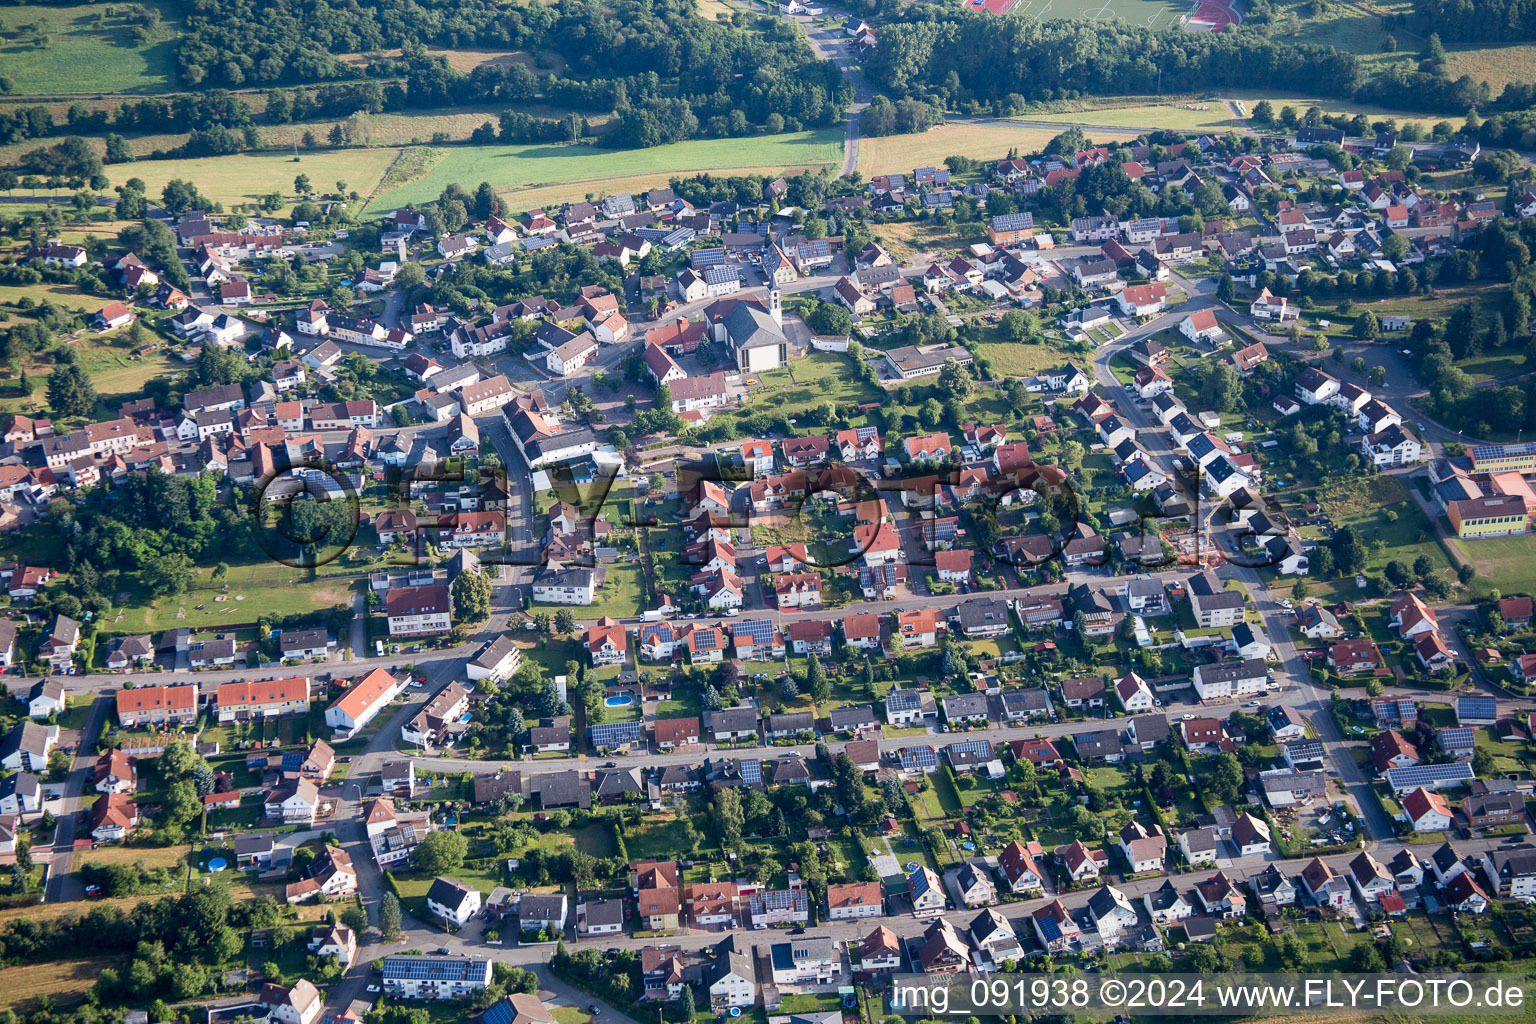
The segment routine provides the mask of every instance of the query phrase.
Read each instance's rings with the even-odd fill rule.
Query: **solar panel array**
[[[385,980],[417,980],[450,981],[467,980],[484,974],[486,960],[478,958],[442,956],[401,956],[385,958],[382,974]]]
[[[630,721],[626,722],[601,723],[590,727],[590,737],[594,745],[608,747],[619,746],[643,741],[645,735],[643,723]]]
[[[923,746],[901,748],[899,752],[901,765],[905,768],[936,768],[938,764],[937,754],[931,747]]]
[[[1443,747],[1453,748],[1472,747],[1475,742],[1475,729],[1471,727],[1447,727],[1437,730],[1436,734],[1437,742]]]
[[[980,740],[974,741],[961,741],[953,743],[947,745],[946,750],[952,755],[969,755],[979,757],[989,756],[994,752],[991,742]]]
[[[921,701],[917,691],[907,690],[894,690],[887,694],[886,703],[887,710],[893,712],[916,710],[921,706]]]
[[[1443,764],[1429,764],[1389,769],[1387,775],[1389,784],[1395,790],[1425,786],[1431,786],[1439,782],[1475,778],[1472,767],[1463,761]]]
[[[755,645],[771,645],[774,637],[774,626],[771,620],[748,619],[735,622],[730,625],[733,638],[749,636]]]
[[[501,1000],[483,1012],[481,1018],[484,1024],[511,1024],[514,1018],[512,1007],[505,1000]]]
[[[762,763],[757,760],[740,760],[738,764],[739,772],[743,782],[749,785],[762,784]]]
[[[1456,704],[1456,713],[1459,718],[1467,717],[1492,719],[1497,717],[1497,703],[1495,699],[1489,698],[1459,697]]]
[[[1524,443],[1522,444],[1494,445],[1481,445],[1472,447],[1471,452],[1474,462],[1481,461],[1486,462],[1502,458],[1536,454],[1536,443]]]
[[[662,642],[673,642],[675,638],[670,625],[665,623],[649,624],[641,628],[640,640],[643,645],[653,637],[657,638]]]
[[[751,912],[755,914],[773,910],[798,909],[808,909],[808,896],[804,890],[768,890],[753,894],[750,899]]]

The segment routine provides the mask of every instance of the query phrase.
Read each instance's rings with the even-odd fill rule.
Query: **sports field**
[[[641,150],[609,150],[586,145],[504,145],[450,148],[422,177],[382,194],[372,208],[386,210],[408,203],[434,200],[450,182],[472,188],[487,180],[517,208],[524,206],[524,194],[538,193],[552,203],[557,192],[564,191],[567,198],[623,190],[619,183],[650,175],[685,176],[705,171],[729,172],[756,169],[782,170],[833,165],[841,162],[843,134],[841,127],[816,131],[737,139],[696,140]]]
[[[119,9],[104,4],[7,6],[0,8],[4,29],[0,37],[0,69],[13,80],[15,94],[149,93],[171,88],[174,30],[162,24],[142,46],[133,40],[133,27]],[[145,5],[160,9],[164,18],[174,14],[169,6],[151,2]]]
[[[1190,13],[1191,5],[1160,0],[960,0],[967,10],[1020,17],[1030,20],[1079,19],[1097,22],[1118,19],[1132,25],[1162,28],[1177,24],[1181,16]]]

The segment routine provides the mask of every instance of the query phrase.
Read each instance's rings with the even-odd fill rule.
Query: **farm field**
[[[1122,126],[1145,129],[1159,128],[1193,132],[1223,132],[1242,128],[1243,124],[1226,104],[1217,99],[1183,101],[1109,106],[1058,113],[1021,114],[1016,120],[1027,123],[1033,120],[1058,120],[1078,124],[1088,128],[1098,125]]]
[[[86,992],[96,983],[102,970],[109,967],[117,967],[127,961],[127,956],[103,956],[96,957],[55,960],[0,969],[0,990],[6,991],[8,1005],[19,1008],[20,1004],[31,1004],[43,996],[63,1004],[73,1004],[83,999]]]
[[[1493,46],[1461,51],[1448,50],[1449,72],[1453,78],[1465,74],[1475,81],[1487,81],[1495,96],[1510,82],[1527,82],[1536,77],[1536,46],[1527,45]]]
[[[275,192],[287,199],[292,198],[294,177],[301,173],[308,175],[318,188],[330,189],[338,179],[347,181],[348,188],[366,196],[379,182],[400,151],[392,146],[372,149],[333,150],[304,152],[296,163],[290,155],[237,155],[179,160],[148,161],[108,166],[107,172],[114,186],[136,177],[145,182],[149,196],[157,198],[166,183],[174,179],[192,180],[207,198],[229,205],[258,201],[264,195]]]
[[[1024,152],[1040,151],[1061,129],[997,122],[988,124],[956,123],[939,125],[922,134],[860,138],[858,170],[867,178],[875,174],[904,170],[919,166],[942,164],[946,157],[956,155],[978,158],[1002,159],[1011,148]],[[1131,135],[1124,132],[1094,131],[1089,133],[1091,142],[1109,142],[1130,139]],[[1056,115],[1046,115],[1047,119],[1056,119]]]
[[[14,83],[15,94],[152,93],[170,88],[174,83],[172,63],[175,31],[163,23],[148,46],[135,45],[127,18],[110,13],[112,8],[88,4],[79,5],[6,7],[4,40],[0,44],[0,64]],[[34,24],[48,41],[48,46],[38,46],[33,40],[34,32],[21,33],[19,29]],[[150,2],[146,6],[159,8],[163,17],[175,14],[169,5]]]
[[[1442,118],[1438,116],[1421,115],[1415,112],[1389,109],[1371,104],[1363,104],[1335,99],[1322,99],[1294,93],[1279,93],[1272,91],[1238,90],[1223,91],[1223,95],[1230,100],[1242,100],[1250,113],[1257,102],[1268,99],[1277,113],[1286,105],[1293,106],[1300,115],[1307,107],[1315,105],[1326,114],[1342,114],[1350,116],[1361,114],[1373,119],[1390,117],[1396,119],[1400,125],[1410,122],[1417,122],[1426,131]]]
[[[450,182],[472,188],[481,181],[488,181],[517,208],[525,207],[527,195],[536,191],[551,202],[552,186],[564,186],[564,195],[572,198],[623,189],[622,183],[643,175],[682,176],[703,171],[740,171],[746,169],[795,169],[836,164],[841,158],[841,128],[754,138],[695,140],[642,150],[609,150],[587,145],[502,145],[451,149],[424,176],[381,195],[374,206],[381,210],[435,199]]]

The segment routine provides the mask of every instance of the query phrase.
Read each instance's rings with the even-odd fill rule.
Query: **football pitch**
[[[1079,19],[1096,22],[1118,19],[1130,25],[1160,29],[1184,25],[1195,8],[1194,3],[1165,0],[961,0],[964,7],[975,12],[1024,18],[1030,20]],[[1217,6],[1226,7],[1224,2],[1218,0]]]

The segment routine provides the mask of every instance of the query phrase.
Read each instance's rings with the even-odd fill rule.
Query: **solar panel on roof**
[[[626,722],[602,723],[590,727],[590,734],[593,743],[602,746],[613,746],[641,741],[644,737],[643,723],[630,721]]]
[[[743,781],[748,784],[759,784],[762,780],[761,762],[756,760],[743,760],[738,762],[739,772]]]
[[[483,967],[475,970],[476,965],[483,965],[486,961],[463,957],[437,957],[414,956],[410,957],[386,957],[382,974],[385,980],[434,980],[443,981],[462,980],[483,972]]]
[[[1431,785],[1438,782],[1475,778],[1472,767],[1463,761],[1443,764],[1431,764],[1389,769],[1387,773],[1389,784],[1395,789]]]
[[[887,708],[892,711],[901,711],[917,709],[920,705],[920,700],[914,691],[893,691],[887,695]]]
[[[745,636],[750,636],[754,644],[772,644],[774,628],[772,622],[768,620],[743,620],[731,624],[732,636],[738,638]]]
[[[937,767],[937,754],[931,747],[904,747],[899,751],[902,767]]]
[[[962,741],[949,744],[946,749],[955,754],[982,756],[989,755],[994,751],[990,742],[981,740],[975,741]]]

